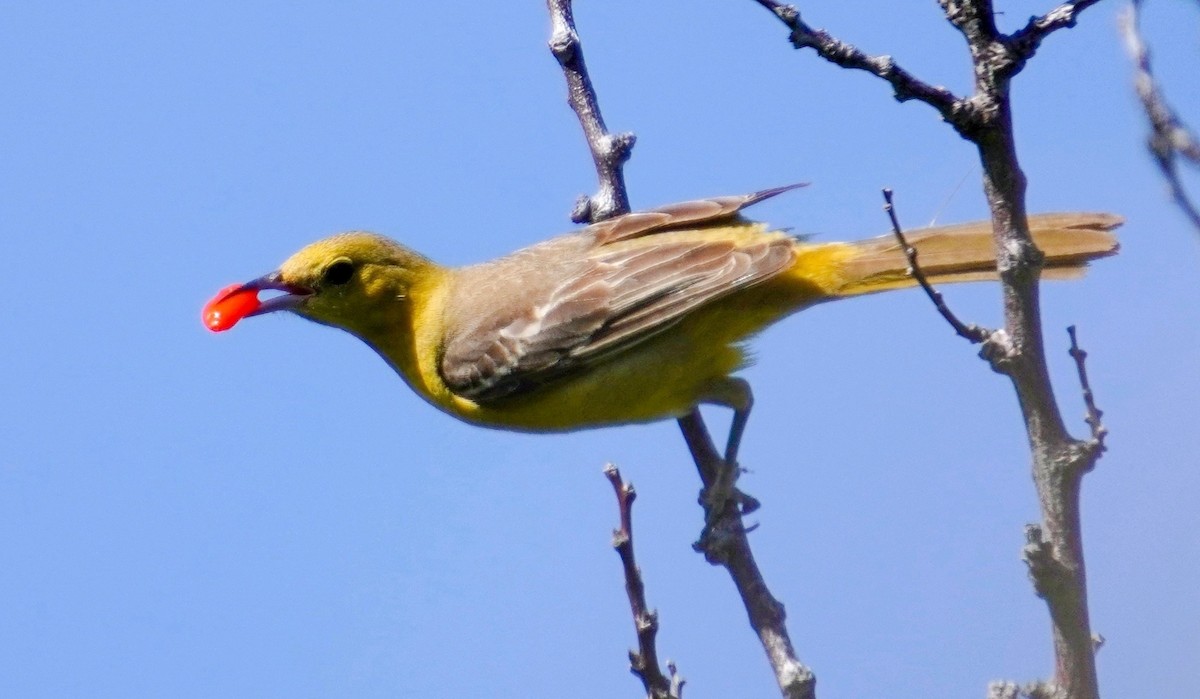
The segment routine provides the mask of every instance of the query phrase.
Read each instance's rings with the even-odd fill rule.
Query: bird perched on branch
[[[205,308],[205,320],[213,330],[226,330],[243,317],[284,310],[354,334],[378,352],[417,394],[442,411],[476,425],[530,432],[562,431],[690,416],[703,404],[726,406],[735,411],[724,460],[732,465],[753,399],[748,383],[732,375],[747,363],[743,344],[759,331],[798,310],[830,300],[913,286],[905,255],[893,237],[847,242],[811,243],[741,217],[744,208],[792,188],[786,187],[746,195],[699,200],[616,217],[482,264],[459,268],[444,267],[385,237],[365,232],[343,233],[306,246],[268,275],[224,290]],[[1029,217],[1034,241],[1045,254],[1045,278],[1079,277],[1088,261],[1116,253],[1118,217],[1099,213],[1060,213]],[[997,278],[991,224],[976,223],[917,230],[907,237],[918,252],[921,268],[932,284]],[[260,302],[256,295],[265,289],[284,292]]]

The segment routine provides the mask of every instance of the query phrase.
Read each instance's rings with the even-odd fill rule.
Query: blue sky
[[[0,695],[13,697],[638,696],[624,653],[634,642],[617,559],[607,545],[617,511],[600,467],[614,460],[639,489],[635,530],[650,601],[661,613],[660,653],[679,662],[691,697],[774,696],[770,673],[727,578],[689,549],[701,525],[695,472],[672,423],[556,436],[513,435],[461,425],[425,406],[361,343],[290,316],[256,319],[218,337],[201,328],[198,309],[219,287],[269,271],[297,247],[341,229],[367,228],[393,236],[446,263],[479,262],[567,229],[573,198],[594,188],[594,175],[557,66],[545,48],[549,25],[541,3],[117,3],[10,3],[1,11],[0,232],[4,253],[0,394]],[[747,490],[764,500],[753,542],[767,578],[786,605],[799,656],[817,671],[822,696],[982,696],[987,680],[1043,678],[1052,668],[1046,615],[1019,561],[1023,525],[1037,516],[1023,432],[1011,389],[950,332],[921,295],[907,291],[814,308],[768,331],[756,344],[756,407],[743,448]],[[1064,327],[1077,323],[1112,447],[1085,485],[1085,524],[1094,627],[1109,639],[1098,660],[1106,696],[1194,696],[1200,693],[1200,524],[1197,414],[1200,240],[1168,203],[1149,157],[1115,23],[1121,3],[1105,2],[1048,42],[1016,84],[1017,130],[1032,211],[1102,209],[1127,216],[1120,257],[1099,263],[1084,281],[1045,287],[1046,338],[1059,399],[1077,435],[1085,429]],[[879,188],[893,187],[906,226],[984,217],[975,154],[924,105],[895,103],[885,85],[789,49],[781,26],[752,2],[581,3],[576,15],[609,126],[639,135],[627,176],[636,208],[805,180],[814,186],[756,208],[753,215],[826,241],[884,233]],[[962,42],[931,3],[846,3],[803,2],[806,19],[961,94],[971,79]],[[1194,11],[1152,2],[1146,24],[1167,86],[1181,110],[1200,122]],[[966,319],[993,325],[1000,320],[995,286],[946,288],[949,303]],[[1047,5],[1002,3],[1009,30]]]

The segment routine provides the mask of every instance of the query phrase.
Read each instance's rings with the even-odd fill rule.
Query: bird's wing
[[[755,192],[751,194],[717,197],[672,204],[654,210],[635,212],[619,216],[592,225],[580,232],[594,236],[597,244],[602,245],[667,230],[713,223],[719,220],[733,217],[743,209],[767,199],[792,190],[807,186],[807,183],[798,183]]]
[[[740,245],[733,240],[685,239],[600,252],[590,257],[548,293],[535,298],[525,298],[507,308],[498,308],[447,339],[441,364],[442,378],[455,393],[484,403],[542,384],[637,344],[672,326],[690,311],[717,298],[767,279],[787,268],[793,258],[793,247],[787,238],[764,237],[760,242]]]
[[[784,235],[762,235],[760,226],[744,223],[679,230],[678,218],[652,225],[606,226],[606,222],[580,232],[597,236],[558,239],[473,270],[474,278],[491,287],[485,295],[475,291],[454,307],[440,365],[442,378],[454,393],[485,403],[526,391],[629,348],[672,326],[689,312],[722,296],[771,278],[788,267],[794,256],[792,240]],[[734,216],[740,208],[778,192],[675,206],[685,224],[694,226]],[[645,213],[669,216],[670,209]],[[700,216],[698,211],[708,208],[709,216]]]

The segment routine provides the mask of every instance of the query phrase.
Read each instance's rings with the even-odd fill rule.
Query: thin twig
[[[638,651],[629,650],[630,671],[641,680],[649,699],[681,699],[682,678],[677,679],[674,663],[669,664],[670,678],[663,675],[659,666],[656,644],[656,637],[659,627],[657,611],[648,609],[645,597],[644,583],[635,559],[633,544],[632,506],[637,494],[632,484],[623,482],[619,471],[612,463],[604,467],[604,474],[612,486],[617,497],[620,527],[613,531],[612,544],[621,559],[626,589],[638,641]]]
[[[1097,450],[1102,452],[1106,449],[1104,441],[1108,431],[1102,422],[1103,412],[1096,405],[1093,391],[1090,385],[1086,367],[1087,352],[1081,349],[1077,342],[1076,326],[1072,325],[1067,328],[1070,339],[1071,346],[1068,352],[1075,362],[1086,410],[1085,422],[1090,426],[1093,441]]]
[[[714,518],[706,516],[705,534],[696,545],[710,563],[726,567],[743,601],[751,624],[765,650],[784,699],[815,699],[816,678],[812,671],[798,660],[785,624],[786,614],[783,606],[770,592],[751,550],[738,501],[732,498],[724,500],[724,511]],[[679,419],[679,424],[707,491],[715,485],[721,471],[729,467],[718,454],[698,409]],[[701,503],[707,505],[707,498],[702,494]]]
[[[671,696],[682,699],[683,690],[686,680],[678,673],[676,664],[669,659],[667,664],[670,680],[670,688]]]
[[[599,185],[597,193],[591,196],[581,196],[572,213],[572,220],[577,223],[593,223],[629,212],[630,206],[623,175],[623,165],[630,157],[636,138],[632,133],[609,134],[601,114],[599,104],[585,64],[582,45],[574,24],[571,0],[547,0],[552,22],[552,32],[549,44],[550,50],[562,68],[568,87],[568,102],[577,115],[584,132],[596,169]]]
[[[798,11],[794,6],[772,0],[754,0],[771,12],[791,30],[789,39],[795,49],[812,48],[824,59],[844,68],[866,71],[891,83],[897,101],[917,100],[934,107],[949,121],[954,121],[967,105],[944,87],[930,85],[918,79],[899,65],[889,56],[872,56],[847,43],[832,36],[822,29],[814,29],[802,20]]]
[[[918,263],[918,252],[906,239],[899,224],[893,201],[893,191],[889,188],[882,189],[885,202],[884,208],[890,219],[894,233],[908,261],[908,274],[913,277],[931,300],[940,314],[948,322],[958,335],[975,344],[984,342],[992,335],[991,331],[974,324],[963,323],[946,305],[943,295],[932,286]]]
[[[1128,50],[1135,64],[1135,88],[1151,126],[1151,134],[1148,140],[1148,147],[1166,181],[1172,197],[1196,230],[1200,233],[1200,210],[1188,194],[1179,175],[1178,162],[1181,157],[1195,166],[1200,166],[1200,141],[1182,121],[1168,103],[1153,74],[1148,50],[1140,32],[1140,0],[1134,0],[1121,22]]]

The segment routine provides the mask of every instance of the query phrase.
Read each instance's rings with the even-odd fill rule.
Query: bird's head
[[[319,323],[345,329],[359,335],[370,334],[376,326],[395,322],[397,308],[406,302],[411,288],[418,275],[433,265],[428,259],[385,237],[365,232],[353,232],[336,235],[311,244],[292,255],[275,271],[248,282],[223,289],[203,310],[206,326],[215,331],[227,330],[242,318],[278,311],[290,311]],[[259,300],[258,293],[275,290],[282,293]]]

